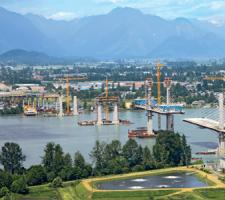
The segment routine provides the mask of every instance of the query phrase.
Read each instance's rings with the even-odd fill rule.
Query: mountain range
[[[225,57],[225,25],[216,25],[208,22],[195,19],[177,18],[173,20],[167,20],[160,17],[143,13],[136,9],[126,7],[124,8],[116,8],[107,14],[80,18],[69,21],[56,21],[51,19],[47,19],[41,16],[30,14],[23,15],[9,11],[0,7],[0,53],[14,49],[22,49],[28,51],[36,51],[56,57],[87,57],[107,59],[116,58],[218,58]]]

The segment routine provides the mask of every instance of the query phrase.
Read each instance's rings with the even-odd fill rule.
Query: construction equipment
[[[158,107],[161,103],[161,84],[160,80],[161,76],[161,71],[160,71],[163,66],[159,61],[156,63],[157,75],[157,101]],[[162,115],[158,114],[158,130],[161,130],[161,116]]]
[[[109,82],[113,82],[111,81],[109,81],[107,77],[106,79],[105,84],[105,96],[108,100],[109,95],[108,97],[108,90],[109,92],[108,86]],[[109,114],[109,106],[106,102],[105,109],[105,117],[106,121],[109,121],[109,117],[110,119]]]
[[[87,76],[83,75],[83,76],[74,77],[70,77],[68,74],[67,76],[63,78],[59,78],[58,80],[67,82],[66,83],[66,114],[69,115],[70,113],[70,81],[76,81],[83,80],[87,80]]]
[[[161,71],[160,71],[163,66],[163,63],[162,65],[159,61],[156,63],[157,75],[157,102],[159,106],[161,103],[161,84],[160,80],[161,76]]]

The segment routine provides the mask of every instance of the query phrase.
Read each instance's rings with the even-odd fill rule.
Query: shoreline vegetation
[[[4,170],[0,170],[0,197],[6,197],[16,193],[16,194],[29,195],[29,186],[33,186],[45,184],[47,183],[49,188],[59,188],[63,186],[63,181],[73,181],[96,176],[101,176],[117,174],[123,174],[131,172],[145,171],[155,169],[179,166],[186,166],[190,165],[191,159],[191,150],[189,145],[187,145],[186,138],[176,133],[161,130],[156,139],[156,143],[153,148],[152,152],[147,146],[143,147],[134,140],[130,138],[123,146],[117,139],[108,144],[97,141],[90,154],[92,164],[87,163],[80,152],[76,152],[73,157],[69,153],[64,153],[62,148],[59,144],[49,143],[46,146],[42,158],[42,162],[38,165],[31,166],[29,169],[24,169],[23,164],[26,158],[22,151],[21,147],[15,143],[5,143],[0,152],[0,163],[4,168]]]

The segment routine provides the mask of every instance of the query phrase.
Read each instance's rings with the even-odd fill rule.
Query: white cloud
[[[62,20],[69,21],[77,17],[77,15],[73,12],[66,12],[60,11],[62,12],[58,12],[53,14],[47,17],[50,19],[58,20]]]
[[[215,10],[219,10],[225,8],[225,1],[212,1],[211,4],[211,9]]]

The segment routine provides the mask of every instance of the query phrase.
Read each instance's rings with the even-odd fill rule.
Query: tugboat
[[[24,115],[27,116],[36,116],[37,114],[37,112],[36,108],[29,106],[24,106]]]

